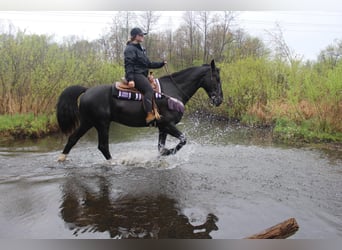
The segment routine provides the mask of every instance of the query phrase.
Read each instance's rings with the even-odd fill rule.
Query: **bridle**
[[[170,72],[167,64],[164,64],[164,68],[167,74],[170,78],[171,80],[174,84],[177,89],[183,96],[189,100],[190,100],[191,97],[182,90],[178,85],[179,85],[174,78]],[[197,96],[193,96],[192,99],[194,101],[197,103],[201,104],[202,102],[202,100]],[[210,67],[210,79],[212,82],[213,78],[213,71]],[[166,97],[171,97],[163,93],[160,93]]]
[[[190,97],[180,88],[179,87],[177,83],[170,72],[167,64],[164,64],[164,68],[167,74],[170,78],[171,80],[174,84],[178,91],[185,97],[189,100],[190,100]]]

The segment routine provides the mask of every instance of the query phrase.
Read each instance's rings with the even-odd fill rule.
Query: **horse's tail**
[[[67,134],[73,131],[79,124],[79,117],[80,115],[78,105],[78,100],[79,96],[87,90],[87,88],[77,85],[68,87],[63,91],[59,97],[57,104],[57,120],[60,128],[63,133]]]

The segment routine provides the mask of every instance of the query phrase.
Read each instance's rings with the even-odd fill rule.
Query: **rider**
[[[166,61],[160,62],[151,62],[148,58],[144,49],[141,44],[144,40],[144,35],[147,35],[139,28],[133,28],[130,33],[131,37],[126,46],[124,53],[125,75],[127,81],[130,87],[134,87],[140,91],[144,95],[143,100],[144,108],[147,114],[146,119],[146,123],[149,124],[155,120],[155,116],[152,112],[152,100],[154,92],[147,77],[148,77],[148,69],[154,69],[163,67],[167,63]]]

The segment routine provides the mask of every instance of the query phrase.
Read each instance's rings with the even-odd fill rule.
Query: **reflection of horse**
[[[188,218],[179,212],[176,201],[164,195],[148,196],[125,196],[118,199],[111,199],[109,184],[104,177],[100,177],[100,191],[96,192],[72,179],[63,189],[64,194],[60,212],[63,219],[74,233],[76,235],[83,232],[109,232],[111,238],[127,239],[138,238],[161,239],[171,238],[186,239],[211,239],[210,232],[218,229],[216,225],[217,218],[214,214],[209,214],[204,224],[196,226],[191,225]]]
[[[59,160],[64,161],[67,155],[80,138],[91,128],[95,127],[98,133],[98,148],[107,160],[112,158],[109,151],[108,140],[109,127],[112,120],[129,126],[138,127],[146,127],[145,112],[141,102],[118,99],[112,97],[112,85],[100,85],[89,89],[79,86],[72,86],[65,89],[60,96],[57,105],[57,116],[59,125],[62,131],[66,133],[70,132],[79,125],[77,129],[71,134]],[[206,65],[186,69],[174,74],[160,78],[159,80],[164,97],[156,100],[161,119],[156,121],[156,125],[159,129],[159,141],[158,146],[159,152],[163,155],[174,154],[186,144],[186,137],[176,128],[176,124],[180,121],[183,115],[184,106],[199,88],[203,88],[207,93],[213,104],[217,106],[221,104],[223,98],[219,71],[216,67],[213,60],[210,65]],[[181,140],[174,149],[165,149],[166,138],[168,134]],[[82,93],[84,93],[80,100],[80,104],[78,109],[77,100]],[[174,98],[179,101],[174,102]]]

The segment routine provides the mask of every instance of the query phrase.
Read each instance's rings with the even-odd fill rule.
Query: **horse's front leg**
[[[158,148],[160,153],[164,156],[177,153],[186,143],[187,142],[186,139],[185,135],[176,128],[176,126],[172,125],[170,125],[168,126],[159,132],[159,141]],[[174,137],[178,138],[180,141],[174,148],[170,149],[166,149],[165,146],[165,145],[167,134],[169,134]]]
[[[167,135],[167,131],[166,133],[164,129],[159,129],[159,134],[158,149],[159,153],[163,156],[168,155],[170,154],[169,150],[165,148],[166,141]]]

